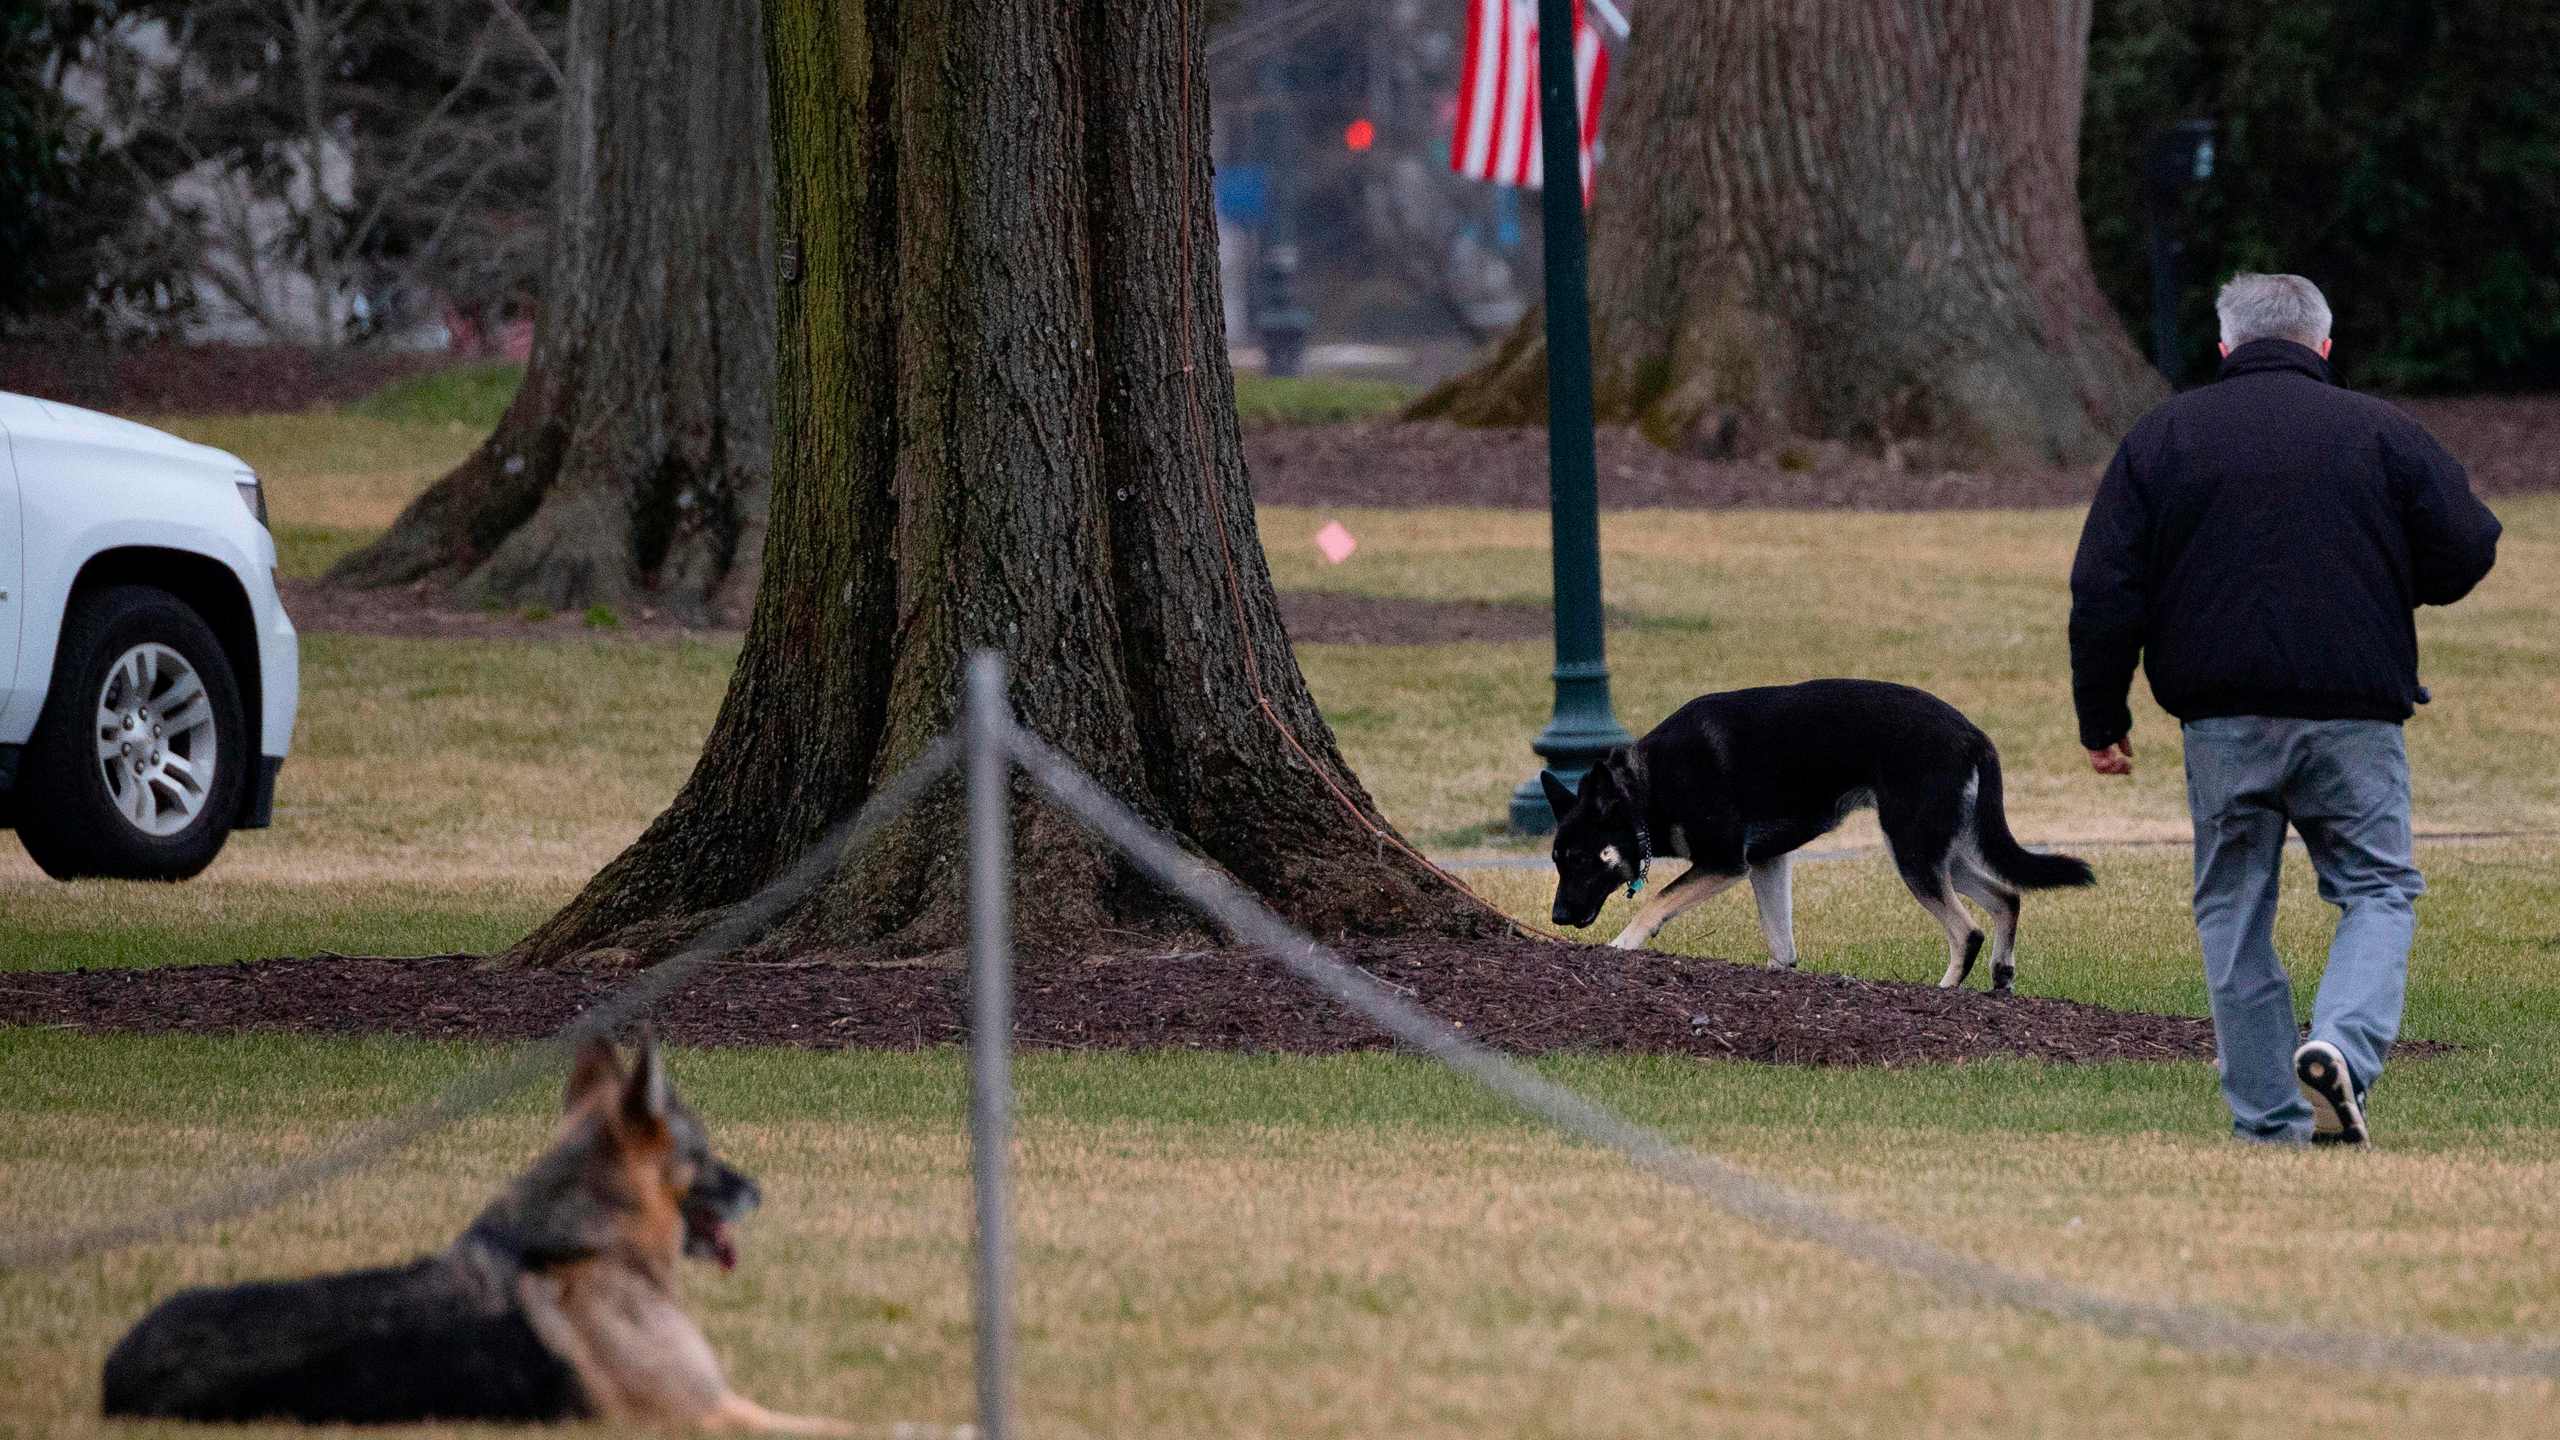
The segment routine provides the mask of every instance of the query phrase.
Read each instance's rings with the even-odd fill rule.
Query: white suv
[[[298,703],[298,642],[275,589],[275,552],[256,475],[234,455],[73,406],[0,391],[0,827],[13,823],[30,855],[49,875],[179,880],[210,864],[233,829],[267,826]]]

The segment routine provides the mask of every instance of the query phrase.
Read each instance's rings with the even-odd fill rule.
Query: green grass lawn
[[[2209,1435],[2546,1432],[2554,1386],[2425,1382],[2195,1358],[1960,1302],[1743,1226],[1596,1153],[1517,1122],[1454,1077],[1411,1059],[1041,1054],[1022,1061],[1023,1401],[1035,1435]],[[2278,1156],[2230,1145],[2205,1066],[2003,1064],[1837,1073],[1659,1059],[1560,1058],[1552,1072],[1720,1154],[1966,1252],[2119,1294],[2390,1329],[2540,1339],[2560,1320],[2560,1270],[2538,1243],[2560,1223],[2560,868],[2560,672],[2547,633],[2560,588],[2560,499],[2510,501],[2503,568],[2473,603],[2423,622],[2435,705],[2411,731],[2424,828],[2509,835],[2431,843],[2408,1031],[2461,1049],[2396,1067],[2376,1099],[2377,1153]],[[277,953],[486,951],[522,932],[648,822],[688,771],[734,654],[727,644],[423,641],[307,636],[304,714],[277,819],[188,886],[53,885],[12,852],[0,860],[0,969],[217,962]],[[2175,727],[2141,706],[2134,782],[2089,777],[2073,741],[2062,671],[2062,581],[2077,517],[2055,513],[1913,516],[1613,514],[1604,527],[1621,713],[1638,730],[1698,690],[1842,671],[1924,683],[1973,712],[2002,744],[2022,835],[2089,844],[2101,887],[2034,899],[2022,927],[2020,987],[2123,1007],[2200,1013],[2203,993],[2185,913]],[[878,1427],[969,1418],[966,1145],[955,1054],[683,1053],[677,1075],[771,1197],[736,1276],[695,1275],[691,1302],[753,1396]],[[492,1058],[487,1048],[301,1038],[141,1039],[0,1030],[0,1223],[14,1233],[139,1212],[315,1146]],[[534,1096],[252,1220],[0,1281],[0,1319],[17,1337],[0,1376],[0,1434],[93,1434],[96,1366],[119,1329],[175,1285],[388,1261],[442,1243],[542,1140]],[[1300,658],[1349,755],[1392,819],[1437,848],[1503,853],[1483,831],[1528,767],[1549,657],[1536,645],[1301,649]],[[240,417],[177,427],[247,455],[269,476],[289,570],[314,574],[479,439],[457,411],[501,392],[470,380],[368,417]],[[1282,585],[1407,598],[1544,599],[1544,519],[1530,514],[1264,511],[1263,532]],[[1811,969],[1931,980],[1941,942],[1878,857],[1801,866],[1798,935]],[[1757,927],[1739,894],[1684,916],[1660,944],[1757,963]],[[2281,939],[2303,982],[2315,976],[2327,917],[2294,859]],[[1469,878],[1515,914],[1544,912],[1545,876],[1497,868]],[[1363,541],[1350,564],[1325,566],[1305,537],[1338,517]]]

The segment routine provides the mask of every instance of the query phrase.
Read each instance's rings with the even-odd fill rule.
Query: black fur
[[[2091,884],[2094,872],[2079,858],[2027,852],[2008,831],[1997,752],[1987,735],[1949,704],[1919,689],[1871,680],[1830,679],[1704,695],[1682,707],[1630,748],[1611,752],[1575,792],[1549,774],[1547,793],[1560,819],[1553,853],[1560,880],[1551,916],[1559,925],[1588,926],[1614,889],[1637,879],[1637,858],[1648,842],[1653,855],[1684,856],[1700,876],[1737,876],[1826,835],[1856,810],[1872,804],[1900,874],[1924,905],[1942,904],[1960,882],[1971,883],[2013,909],[2024,890]],[[1975,930],[1958,963],[1967,971],[1981,937]],[[1995,984],[2005,986],[2011,965],[1995,966]]]
[[[236,1422],[284,1416],[308,1422],[395,1423],[431,1420],[548,1422],[584,1418],[590,1412],[572,1369],[541,1344],[514,1295],[517,1262],[464,1238],[452,1251],[406,1265],[298,1280],[187,1290],[158,1306],[115,1347],[104,1366],[104,1414]]]

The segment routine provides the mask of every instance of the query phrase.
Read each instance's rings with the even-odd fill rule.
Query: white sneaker
[[[2295,1051],[2294,1064],[2299,1087],[2314,1111],[2313,1144],[2362,1145],[2368,1143],[2369,1135],[2361,1101],[2341,1052],[2330,1042],[2315,1039],[2304,1043]]]

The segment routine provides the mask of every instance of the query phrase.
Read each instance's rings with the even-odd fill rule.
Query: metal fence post
[[[969,856],[972,1170],[976,1226],[974,1289],[978,1434],[985,1440],[1005,1440],[1012,1432],[1011,1252],[1008,1209],[1008,1173],[1011,1110],[1010,1059],[1010,912],[1011,854],[1008,807],[1011,760],[1003,657],[991,650],[972,653],[967,666],[966,767]]]

